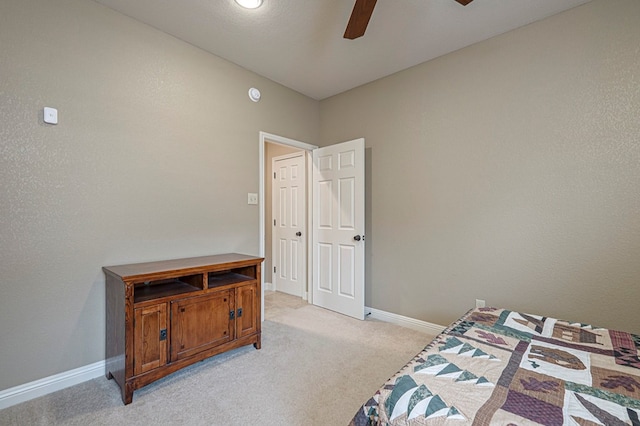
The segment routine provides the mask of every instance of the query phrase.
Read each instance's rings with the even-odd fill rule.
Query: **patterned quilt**
[[[633,334],[496,308],[478,308],[467,313],[438,336],[420,353],[387,382],[357,413],[349,425],[540,425],[640,425],[640,336]]]

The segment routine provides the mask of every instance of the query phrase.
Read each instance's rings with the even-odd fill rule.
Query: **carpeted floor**
[[[135,392],[132,404],[123,406],[116,383],[101,377],[0,411],[0,425],[223,425],[346,425],[361,404],[369,398],[377,388],[424,347],[433,337],[416,331],[374,320],[359,321],[304,303],[299,299],[278,293],[269,293],[265,298],[265,317],[261,351],[248,346],[206,360],[175,373]]]

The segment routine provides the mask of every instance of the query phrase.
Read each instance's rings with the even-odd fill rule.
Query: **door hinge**
[[[273,272],[276,273],[276,268],[275,265],[273,268]]]
[[[276,221],[274,218],[274,226],[276,226]]]
[[[274,179],[276,179],[276,172],[274,172]]]

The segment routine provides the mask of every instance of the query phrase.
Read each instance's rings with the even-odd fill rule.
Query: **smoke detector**
[[[256,88],[253,88],[253,87],[249,89],[248,93],[249,97],[253,102],[257,102],[260,100],[261,96],[261,95],[260,91]]]

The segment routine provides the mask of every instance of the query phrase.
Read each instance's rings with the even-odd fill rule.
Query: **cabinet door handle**
[[[235,311],[231,310],[229,313],[229,317],[231,320],[235,319]]]
[[[239,308],[237,311],[237,317],[239,318],[241,317],[243,312],[242,313],[242,308]]]

